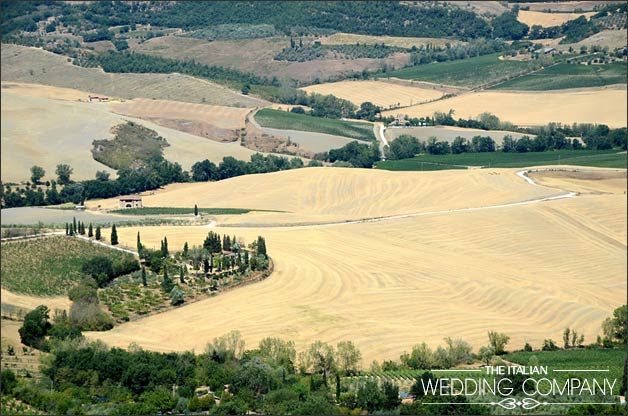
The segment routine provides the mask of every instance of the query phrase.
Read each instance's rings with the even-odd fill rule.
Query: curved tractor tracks
[[[510,202],[501,204],[447,210],[431,211],[366,218],[360,219],[319,223],[297,224],[263,224],[217,225],[215,221],[208,225],[200,226],[206,228],[232,228],[236,229],[251,228],[302,228],[325,227],[357,224],[392,220],[415,217],[453,213],[503,208],[512,206],[529,205],[549,201],[575,197],[579,193],[562,191],[563,193],[552,196],[526,200]],[[529,169],[516,172],[516,175],[522,178],[529,184],[535,186],[541,186],[526,175],[530,172],[553,171],[586,171],[588,170],[565,169]]]

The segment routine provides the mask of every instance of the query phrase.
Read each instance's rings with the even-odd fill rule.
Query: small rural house
[[[119,199],[119,206],[121,209],[130,208],[141,208],[142,206],[142,199],[140,195],[132,195],[128,196],[121,196]]]

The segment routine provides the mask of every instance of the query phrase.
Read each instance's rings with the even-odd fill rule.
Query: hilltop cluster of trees
[[[282,49],[273,59],[278,60],[304,62],[319,59],[323,57],[330,56],[335,58],[350,59],[366,58],[381,59],[387,57],[396,52],[404,52],[409,50],[404,48],[389,46],[383,44],[361,44],[357,43],[354,45],[321,45],[319,41],[309,45],[303,46],[301,42],[298,44],[292,40],[290,47]]]
[[[377,143],[365,144],[353,141],[338,149],[332,149],[327,152],[316,155],[316,159],[323,160],[333,163],[333,166],[346,167],[371,168],[376,161],[380,160],[381,154]]]
[[[456,44],[446,43],[444,47],[429,44],[418,47],[412,47],[409,51],[411,52],[410,61],[411,65],[425,64],[435,62],[443,62],[463,59],[501,52],[509,52],[513,50],[512,46],[500,39],[476,39],[464,44]]]

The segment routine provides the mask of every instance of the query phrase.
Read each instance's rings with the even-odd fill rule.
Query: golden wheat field
[[[197,104],[165,100],[153,100],[140,98],[120,103],[111,103],[110,108],[116,113],[133,117],[141,118],[172,119],[179,119],[189,121],[198,121],[210,124],[222,129],[235,129],[244,128],[246,116],[251,109],[247,108],[239,108],[223,106]]]
[[[0,289],[0,294],[3,304],[11,305],[30,311],[40,305],[45,305],[52,311],[57,310],[65,310],[69,311],[71,302],[67,297],[39,297],[20,294],[15,293],[3,288]]]
[[[467,118],[474,118],[483,112],[489,112],[495,114],[503,121],[508,121],[520,126],[543,125],[550,122],[606,124],[611,127],[626,127],[626,115],[628,110],[626,86],[612,86],[603,88],[592,88],[573,90],[534,92],[507,92],[485,91],[462,94],[455,97],[421,105],[395,110],[384,111],[383,116],[403,114],[413,117],[419,117],[432,116],[435,111],[446,112],[454,108],[456,117]]]
[[[334,34],[320,38],[321,44],[334,45],[356,44],[356,43],[372,45],[375,44],[382,44],[404,48],[408,48],[426,46],[429,44],[434,46],[443,47],[448,43],[453,45],[466,43],[461,41],[451,39],[441,38],[407,37],[383,36],[366,35],[346,33],[334,33]]]
[[[557,194],[557,190],[540,187],[520,187],[523,179],[509,175],[494,175],[486,170],[470,170],[460,174],[449,172],[424,172],[422,176],[414,172],[393,172],[372,169],[308,168],[283,172],[244,176],[222,181],[203,183],[185,183],[168,185],[162,190],[148,193],[143,199],[143,206],[193,207],[196,203],[199,207],[226,207],[268,210],[278,210],[283,212],[254,212],[242,215],[220,216],[218,220],[220,224],[245,224],[249,223],[284,224],[353,220],[390,215],[398,215],[422,211],[457,209],[551,196]],[[94,208],[99,205],[104,209],[118,207],[118,199],[87,201],[87,208]]]
[[[402,85],[381,81],[342,81],[333,83],[317,84],[302,88],[306,92],[326,95],[331,94],[350,101],[359,106],[362,103],[367,101],[384,108],[388,108],[392,106],[409,106],[420,103],[437,99],[443,96],[442,92],[434,88],[418,87],[407,85]]]
[[[480,210],[448,211],[455,207],[472,207],[559,194],[565,191],[528,184],[511,169],[425,173],[381,172],[381,176],[373,176],[369,170],[303,169],[294,180],[295,171],[246,177],[256,196],[237,179],[222,181],[235,191],[223,205],[252,206],[257,199],[260,206],[303,213],[304,217],[323,217],[330,211],[350,218],[356,215],[388,215],[401,211],[425,212],[439,208],[436,214],[366,223],[286,228],[214,228],[215,232],[239,235],[246,243],[263,234],[275,266],[273,274],[264,281],[160,314],[122,325],[106,333],[87,333],[88,337],[100,339],[111,345],[126,347],[132,342],[153,350],[202,350],[208,341],[231,330],[240,330],[250,347],[267,335],[295,340],[299,350],[317,339],[332,343],[351,339],[361,349],[366,366],[374,359],[393,359],[423,340],[436,347],[445,336],[461,337],[477,348],[486,343],[486,331],[494,329],[511,335],[511,348],[521,348],[526,341],[537,347],[547,338],[559,339],[565,326],[576,328],[591,342],[600,331],[600,322],[626,300],[626,207],[625,179],[606,184],[606,194],[582,194],[573,198]],[[165,235],[172,250],[182,249],[184,243],[200,245],[209,227],[122,227],[117,230],[122,244],[133,247],[139,230],[143,244],[156,248]],[[190,187],[165,191],[150,201],[166,205],[193,193],[215,195],[219,184],[202,184],[206,191]]]
[[[164,153],[167,159],[178,162],[187,170],[193,163],[206,158],[218,163],[225,155],[247,160],[253,152],[241,146],[238,142],[228,143],[221,143],[174,129],[161,126],[153,122],[119,115],[111,112],[105,103],[81,102],[70,99],[79,95],[80,91],[61,89],[45,86],[41,87],[26,84],[15,88],[3,88],[1,112],[2,118],[2,139],[1,144],[2,180],[17,182],[28,179],[31,165],[41,165],[46,171],[45,179],[53,178],[56,165],[60,163],[68,163],[74,168],[73,180],[93,179],[97,170],[114,171],[94,160],[91,153],[93,139],[112,138],[110,131],[112,126],[132,120],[154,130],[167,139],[170,146],[165,148]],[[233,123],[235,118],[232,114],[241,114],[249,110],[241,109],[222,111],[231,117],[231,121],[225,120],[225,123]],[[53,99],[59,93],[65,99]],[[86,98],[88,93],[82,93]]]
[[[595,12],[575,13],[550,13],[526,10],[519,10],[517,16],[517,20],[529,26],[538,25],[544,27],[559,26],[566,22],[576,19],[581,16],[585,16],[588,20]]]

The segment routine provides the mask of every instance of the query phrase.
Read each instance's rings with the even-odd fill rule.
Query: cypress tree
[[[183,252],[183,258],[186,259],[188,258],[188,255],[189,249],[187,241],[184,243]]]
[[[141,255],[143,247],[141,243],[140,237],[140,233],[138,230],[137,237],[137,247],[138,255],[142,256]]]
[[[260,256],[260,255],[266,257],[267,255],[265,240],[262,236],[258,236],[257,245],[257,255]]]
[[[65,223],[65,234],[68,235],[69,235],[69,227],[68,223]]]
[[[181,284],[185,283],[184,276],[184,267],[182,264],[180,267],[180,280]]]
[[[246,250],[245,249],[243,259],[244,263],[247,268],[250,266],[249,252]]]
[[[209,265],[209,272],[212,273],[213,271],[213,256],[214,255],[210,254]]]
[[[75,217],[73,217],[73,230],[75,234],[77,231],[77,222]]]
[[[92,238],[94,234],[93,233],[93,228],[92,223],[90,223],[88,229],[88,237]]]
[[[95,239],[99,241],[100,241],[102,237],[101,234],[101,227],[99,226],[96,227],[95,235]]]
[[[80,227],[80,233],[81,235],[85,235],[85,229],[84,222],[80,222],[79,229]]]
[[[164,275],[162,285],[163,290],[167,293],[169,294],[172,289],[173,289],[174,285],[171,278],[168,275],[167,265],[164,265]]]
[[[162,242],[161,250],[162,252],[162,257],[167,257],[169,256],[169,252],[168,247],[167,237],[164,237],[164,239]]]
[[[142,266],[141,276],[142,280],[142,283],[144,287],[147,287],[147,279],[145,266]]]
[[[197,216],[199,215],[198,208],[196,204],[195,203],[194,210],[194,215]]]
[[[209,273],[210,271],[210,261],[206,258],[204,258],[203,261],[203,269],[205,274]]]
[[[112,226],[111,235],[111,243],[112,245],[116,245],[118,244],[118,240],[117,231],[115,224]]]

